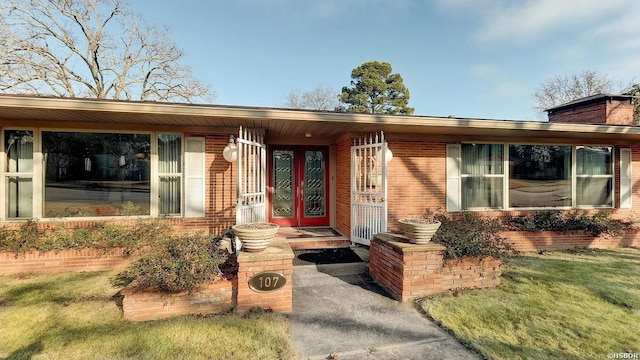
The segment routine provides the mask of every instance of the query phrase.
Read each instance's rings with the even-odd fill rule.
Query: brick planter
[[[240,311],[247,311],[255,307],[260,307],[276,312],[291,312],[293,307],[292,300],[292,278],[294,254],[289,245],[281,238],[275,238],[270,245],[264,251],[255,253],[240,252],[237,259],[239,267],[237,278],[230,281],[226,280],[207,285],[201,290],[191,293],[183,292],[174,294],[170,294],[151,289],[139,291],[135,291],[131,288],[127,288],[122,291],[123,298],[123,310],[124,318],[131,321],[142,321],[162,319],[178,315],[203,313],[208,314],[224,312],[231,310]],[[250,287],[249,281],[256,275],[265,272],[271,272],[281,274],[286,281],[283,287],[272,291],[256,291]]]
[[[438,293],[453,289],[464,288],[480,288],[497,286],[500,282],[501,264],[499,260],[491,258],[469,258],[443,261],[444,246],[435,243],[421,244],[411,244],[405,236],[387,233],[382,233],[375,236],[370,245],[370,274],[394,299],[403,301],[410,300],[416,297]]]

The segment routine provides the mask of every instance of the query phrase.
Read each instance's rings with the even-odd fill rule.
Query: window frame
[[[0,179],[0,203],[4,204],[0,210],[0,218],[4,221],[26,220],[40,217],[41,213],[36,205],[39,195],[37,190],[37,186],[40,182],[36,175],[40,157],[36,155],[39,147],[39,138],[37,129],[32,127],[2,127],[0,133],[0,137],[2,145],[2,157],[0,160],[1,171],[2,175]],[[7,149],[5,146],[5,135],[7,131],[20,131],[31,132],[33,147],[33,151],[31,159],[32,163],[32,167],[30,172],[11,171],[7,171]],[[8,208],[9,194],[8,196],[9,188],[8,183],[10,178],[17,178],[30,179],[32,188],[31,191],[32,196],[31,205],[31,217],[9,217]]]
[[[514,142],[487,142],[469,141],[460,143],[459,163],[460,173],[459,172],[460,180],[458,184],[458,192],[460,197],[459,204],[459,211],[489,211],[493,210],[506,211],[559,210],[584,209],[612,209],[616,208],[616,186],[617,180],[620,175],[615,166],[617,159],[616,153],[618,148],[612,144],[578,144],[556,143],[540,143]],[[513,144],[539,146],[571,146],[571,162],[570,166],[571,176],[571,206],[549,207],[513,207],[509,206],[510,202],[509,191],[510,180],[509,167],[509,146]],[[462,144],[483,144],[492,145],[501,144],[503,147],[503,175],[497,175],[493,174],[485,175],[471,175],[462,173],[464,166],[462,159]],[[462,208],[464,192],[462,190],[462,178],[476,177],[493,178],[503,176],[503,202],[501,207],[478,207]],[[585,147],[608,147],[612,149],[610,164],[611,175],[577,175],[577,149]],[[611,205],[577,205],[577,179],[580,178],[611,178]]]
[[[154,176],[152,171],[152,177],[157,183],[155,187],[152,186],[151,216],[164,218],[177,217],[183,217],[185,212],[185,179],[184,175],[185,167],[185,134],[174,132],[157,132],[152,143],[152,154],[155,154],[155,159],[153,162],[156,172]],[[180,137],[180,173],[160,173],[160,161],[159,140],[161,135],[176,135]],[[164,214],[160,213],[160,192],[161,180],[164,178],[171,178],[174,177],[178,177],[180,185],[180,212],[176,213]]]
[[[509,148],[502,143],[488,142],[478,143],[480,142],[468,142],[466,143],[461,143],[460,150],[460,208],[463,210],[497,210],[504,209],[507,198],[505,196],[508,189],[505,189],[505,180],[506,176],[505,171],[508,167],[504,166],[508,164],[505,151]],[[463,157],[463,145],[468,144],[476,145],[474,144],[491,145],[502,145],[502,174],[481,174],[483,175],[466,174],[463,172],[464,168]],[[489,179],[502,178],[502,193],[502,205],[499,207],[472,207],[465,209],[463,208],[464,198],[462,187],[465,179],[469,179],[470,178],[476,178]]]

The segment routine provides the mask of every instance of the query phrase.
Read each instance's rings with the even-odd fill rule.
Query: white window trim
[[[632,191],[633,187],[632,168],[632,152],[630,148],[620,148],[620,173],[619,177],[620,185],[620,209],[628,209],[632,208],[632,197],[633,199]],[[626,156],[622,154],[627,154]]]

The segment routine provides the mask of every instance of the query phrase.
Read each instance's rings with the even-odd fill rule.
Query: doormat
[[[297,229],[298,235],[302,237],[326,237],[343,236],[331,227],[301,227]]]
[[[346,247],[344,248],[314,249],[302,249],[294,250],[295,257],[292,265],[319,265],[326,264],[347,263],[360,262],[364,261],[350,248]]]

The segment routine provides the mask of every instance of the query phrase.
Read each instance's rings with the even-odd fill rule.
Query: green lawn
[[[124,321],[117,300],[113,297],[119,290],[110,286],[109,279],[114,272],[96,272],[92,273],[35,274],[18,276],[0,276],[0,358],[17,359],[43,358],[50,359],[126,359],[130,358],[149,359],[205,358],[232,359],[286,359],[295,358],[287,321],[277,314],[251,314],[245,318],[235,315],[224,315],[207,318],[185,316],[162,321],[135,323]]]
[[[564,252],[547,252],[543,254],[524,254],[510,260],[508,265],[503,265],[502,283],[498,288],[447,293],[418,300],[419,306],[431,317],[453,332],[460,340],[490,359],[607,359],[607,354],[628,352],[640,354],[640,249],[617,249],[613,250],[580,250]]]

